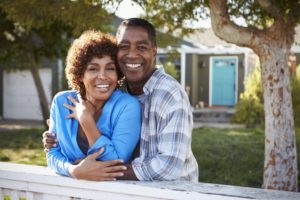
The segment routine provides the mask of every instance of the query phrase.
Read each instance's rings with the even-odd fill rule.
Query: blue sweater
[[[100,117],[96,124],[102,135],[97,140],[93,146],[88,149],[87,155],[94,153],[102,147],[104,147],[104,152],[96,159],[103,161],[121,159],[127,162],[129,161],[140,137],[141,123],[141,106],[137,99],[118,90],[116,90],[107,101],[104,106]],[[50,127],[49,131],[56,135],[58,142],[57,147],[51,149],[48,153],[47,158],[48,166],[53,169],[57,173],[66,176],[70,176],[68,169],[68,167],[76,161],[76,160],[85,158],[86,156],[79,147],[77,141],[77,137],[79,122],[75,119],[67,119],[66,116],[73,112],[64,107],[63,104],[73,105],[72,102],[66,97],[71,96],[78,100],[78,94],[74,91],[64,91],[55,95],[52,104],[50,114]]]

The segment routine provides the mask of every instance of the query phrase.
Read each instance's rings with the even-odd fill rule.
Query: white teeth
[[[141,64],[128,64],[127,62],[126,66],[129,68],[137,68],[141,66]]]
[[[110,86],[107,84],[100,84],[95,86],[98,88],[108,88]]]

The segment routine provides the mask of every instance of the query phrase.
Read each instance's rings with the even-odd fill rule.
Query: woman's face
[[[82,81],[85,87],[87,100],[88,100],[96,106],[97,105],[101,104],[102,107],[104,104],[109,98],[115,89],[117,85],[118,78],[117,73],[117,69],[115,63],[110,56],[105,56],[101,58],[94,57],[87,65],[87,67],[82,78]]]

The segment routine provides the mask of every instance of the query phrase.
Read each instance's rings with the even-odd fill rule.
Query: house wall
[[[35,85],[33,79],[29,70],[20,71],[8,72],[4,71],[3,76],[3,93],[3,118],[10,119],[15,119],[38,120],[42,120],[42,115],[40,109],[40,105]],[[52,81],[52,75],[51,68],[44,68],[39,70],[44,89],[48,100],[50,106],[51,95]]]
[[[4,118],[3,117],[3,69],[0,68],[0,95],[1,93],[0,98],[0,119]]]
[[[192,72],[193,66],[192,68],[193,62],[193,58],[192,60],[193,55],[191,54],[186,54],[186,73],[185,86],[185,90],[186,90],[190,100],[191,105],[193,105],[193,100],[192,102],[193,97],[193,93],[191,92],[192,80],[192,74],[193,70]],[[187,89],[188,88],[190,89]]]
[[[200,101],[204,102],[204,106],[208,106],[209,104],[209,58],[212,56],[238,56],[238,62],[238,98],[240,93],[244,91],[244,87],[243,83],[245,76],[245,58],[244,54],[220,55],[205,55],[187,54],[186,59],[186,86],[190,87],[189,97],[192,106],[196,107]]]
[[[300,51],[299,53],[295,53],[296,57],[296,60],[297,66],[300,65]]]

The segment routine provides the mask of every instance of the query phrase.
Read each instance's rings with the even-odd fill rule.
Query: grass
[[[4,131],[0,132],[1,137],[0,144],[0,161],[20,163],[23,164],[29,164],[47,166],[45,155],[43,151],[42,140],[42,134],[43,130],[39,129],[23,129],[21,130],[14,130]]]
[[[264,154],[264,130],[260,129],[227,129],[205,128],[194,129],[193,135],[192,148],[198,162],[200,175],[199,180],[203,182],[253,187],[261,187],[263,170]],[[0,144],[0,161],[28,164],[41,165],[46,166],[46,160],[42,145],[42,134],[43,130],[39,129],[31,129],[27,130],[15,130],[0,132],[1,137]],[[297,129],[296,136],[298,149],[298,168],[300,168],[300,129]]]
[[[192,148],[198,162],[199,168],[199,180],[202,182],[216,183],[221,184],[254,187],[261,187],[263,178],[264,152],[264,129],[225,129],[205,128],[195,129],[193,133]],[[296,129],[296,142],[298,147],[297,152],[298,170],[300,166],[300,129]],[[299,175],[298,177],[298,183],[299,181]]]

